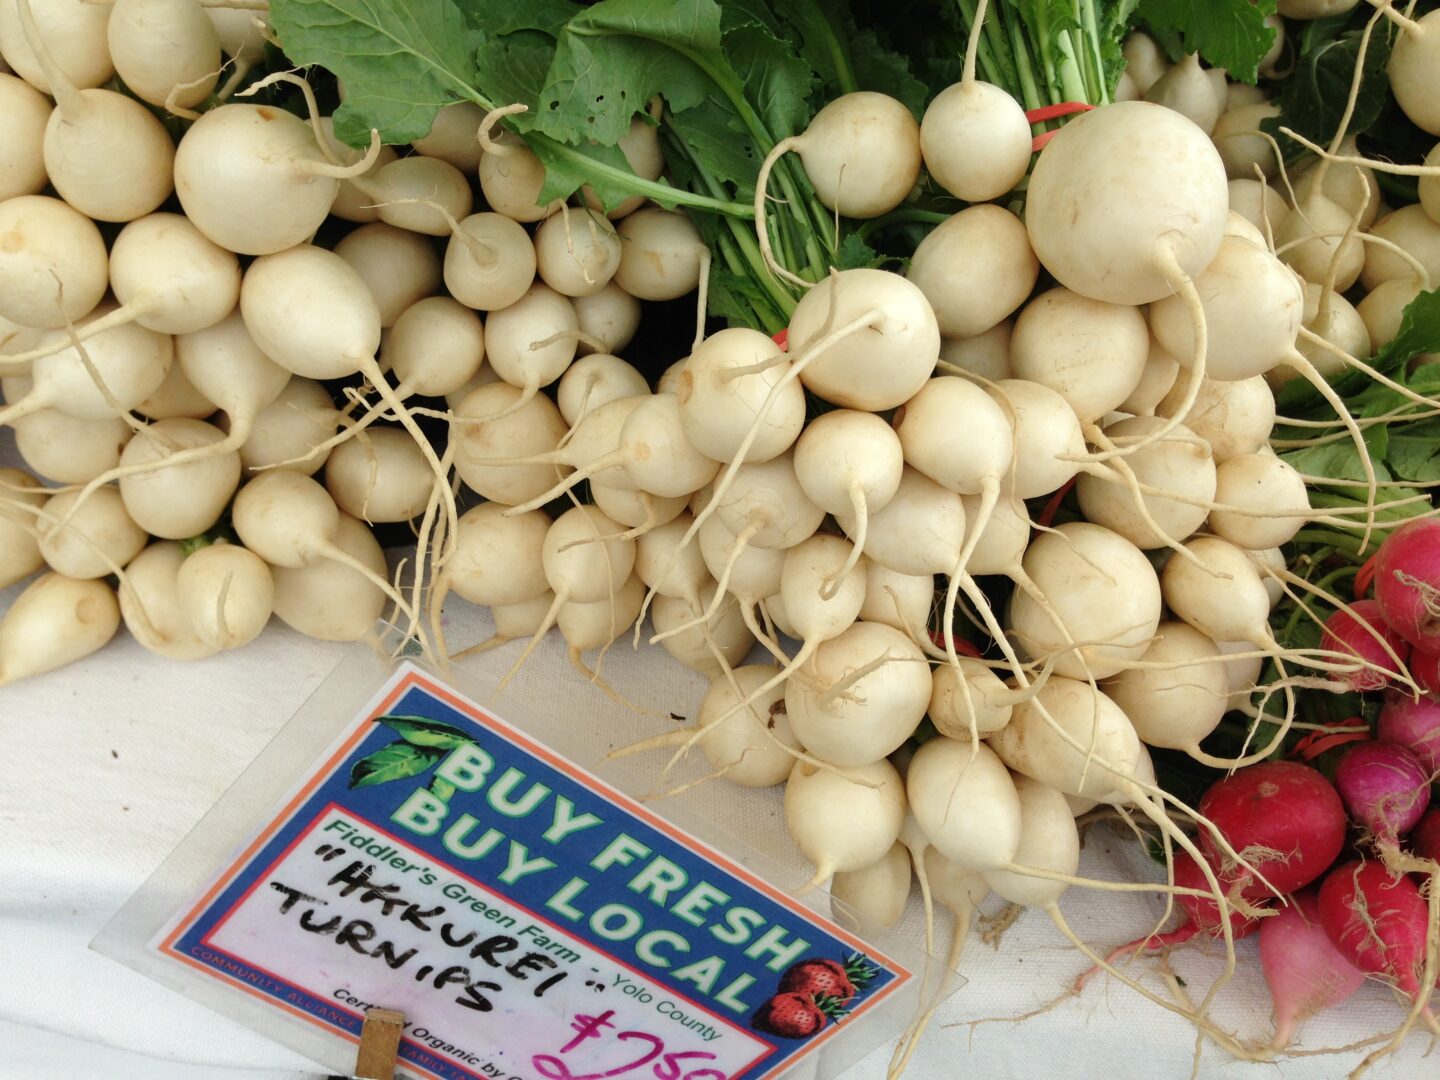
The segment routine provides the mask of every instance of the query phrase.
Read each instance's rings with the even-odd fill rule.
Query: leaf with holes
[[[572,19],[561,32],[537,109],[535,128],[560,141],[577,146],[591,140],[612,146],[628,131],[632,117],[652,97],[662,93],[671,111],[680,112],[699,103],[714,85],[701,64],[714,65],[721,57],[720,7],[712,0],[675,4],[665,0],[603,0]]]

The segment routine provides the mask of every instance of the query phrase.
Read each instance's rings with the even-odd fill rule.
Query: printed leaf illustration
[[[448,801],[450,797],[454,795],[456,789],[453,783],[437,775],[432,780],[429,786],[429,791],[442,801]]]
[[[439,748],[448,750],[474,742],[473,738],[454,726],[417,716],[388,715],[375,718],[375,722],[390,728],[399,734],[404,741],[414,746]]]
[[[445,756],[440,748],[415,746],[405,742],[396,742],[382,748],[359,761],[352,767],[349,786],[353,789],[419,776]]]

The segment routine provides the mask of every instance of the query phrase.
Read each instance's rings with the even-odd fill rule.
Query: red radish
[[[1262,920],[1259,935],[1259,957],[1274,1004],[1275,1035],[1271,1047],[1278,1050],[1289,1045],[1299,1022],[1350,997],[1364,981],[1365,973],[1353,965],[1328,938],[1320,922],[1320,905],[1316,890],[1307,890],[1291,896],[1289,905],[1278,905],[1273,915]]]
[[[1410,643],[1389,627],[1382,616],[1379,601],[1363,599],[1352,602],[1350,611],[1337,610],[1327,619],[1321,644],[1322,649],[1350,654],[1371,665],[1348,673],[1337,673],[1332,677],[1346,682],[1355,691],[1380,690],[1392,681],[1386,672],[1397,672],[1396,657],[1403,664],[1410,655]]]
[[[1243,859],[1281,894],[1293,892],[1320,878],[1338,855],[1345,841],[1346,819],[1339,795],[1319,771],[1292,761],[1267,761],[1240,770],[1210,786],[1198,805],[1199,816],[1208,818]],[[1271,895],[1265,883],[1242,871],[1244,882],[1240,895],[1252,900]],[[1202,851],[1222,869],[1228,869],[1212,835],[1203,831],[1199,840]]]
[[[1411,752],[1433,779],[1440,773],[1440,700],[1430,697],[1410,698],[1397,692],[1388,695],[1379,715],[1376,727],[1376,737],[1380,742],[1402,746]]]
[[[1174,897],[1182,911],[1184,922],[1174,930],[1137,939],[1113,949],[1106,959],[1107,964],[1113,964],[1128,954],[1163,950],[1181,944],[1198,935],[1214,938],[1221,938],[1218,904],[1212,896],[1195,896],[1181,893]],[[1206,890],[1209,886],[1197,862],[1187,852],[1178,852],[1173,860],[1174,882],[1177,887]],[[1259,928],[1260,918],[1246,915],[1231,907],[1229,911],[1229,919],[1233,938],[1237,940],[1251,935]],[[1234,887],[1235,879],[1228,877],[1216,867],[1215,872],[1232,897],[1240,895]],[[1089,970],[1076,981],[1075,988],[1079,990],[1098,967]]]
[[[1334,868],[1319,889],[1320,922],[1332,944],[1355,966],[1369,974],[1382,977],[1412,996],[1418,992],[1425,959],[1428,918],[1426,902],[1416,885],[1405,876],[1394,874],[1377,861],[1351,861]]]
[[[1421,690],[1431,695],[1440,695],[1440,651],[1430,652],[1414,649],[1410,654],[1409,667],[1411,676]]]
[[[1385,742],[1367,741],[1352,746],[1342,757],[1335,772],[1334,783],[1352,817],[1367,830],[1381,848],[1398,846],[1399,837],[1413,828],[1425,811],[1430,798],[1430,774],[1415,754],[1403,746]]]
[[[1440,652],[1440,521],[1428,518],[1408,522],[1390,534],[1378,550],[1375,571],[1375,593],[1381,613],[1389,626],[1416,647],[1428,652]]]
[[[1427,811],[1407,838],[1409,850],[1418,858],[1440,862],[1440,806]]]
[[[777,994],[765,1002],[750,1021],[753,1028],[786,1038],[795,1039],[807,1038],[826,1026],[829,1017],[809,993],[788,992]]]

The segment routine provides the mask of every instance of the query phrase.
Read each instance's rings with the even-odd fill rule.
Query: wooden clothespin
[[[354,1080],[393,1080],[399,1044],[404,1030],[404,1014],[398,1011],[379,1008],[367,1009],[358,1050]]]

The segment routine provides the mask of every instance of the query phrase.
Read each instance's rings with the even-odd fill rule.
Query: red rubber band
[[[1353,594],[1355,599],[1361,599],[1368,593],[1376,572],[1376,562],[1379,554],[1378,549],[1362,566],[1357,573],[1353,583]]]
[[[971,658],[978,659],[981,655],[977,647],[966,639],[955,637],[953,643],[957,654]],[[929,630],[929,637],[936,646],[943,649],[945,645],[944,635],[941,629]]]
[[[1031,124],[1039,123],[1069,115],[1093,110],[1095,106],[1082,102],[1065,102],[1027,111],[1024,115]],[[1057,131],[1048,131],[1035,136],[1032,142],[1032,152],[1039,152],[1054,136]]]
[[[1036,520],[1036,524],[1046,528],[1050,527],[1065,497],[1074,487],[1076,481],[1073,477],[1055,492],[1045,506]]]
[[[771,337],[782,351],[788,351],[788,328],[783,328]]]
[[[1368,734],[1361,732],[1332,732],[1328,734],[1323,729],[1310,732],[1295,744],[1290,756],[1307,761],[1313,760],[1331,749],[1350,743],[1368,740]],[[1362,718],[1355,717],[1326,723],[1323,728],[1333,728],[1363,724]]]
[[[1025,114],[1027,120],[1033,124],[1043,122],[1064,116],[1093,110],[1095,106],[1082,102],[1064,102],[1028,111]]]

